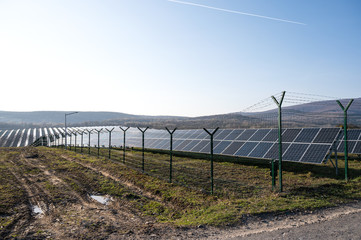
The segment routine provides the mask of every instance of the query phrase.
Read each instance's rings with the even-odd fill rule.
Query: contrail
[[[167,1],[176,3],[194,6],[206,8],[216,10],[225,12],[232,13],[249,16],[255,17],[272,20],[277,21],[279,21],[289,23],[303,25],[307,25],[304,23],[293,21],[282,19],[270,17],[259,15],[248,13],[237,11],[220,8],[210,6],[199,4],[188,2],[181,1],[177,0],[167,0]]]

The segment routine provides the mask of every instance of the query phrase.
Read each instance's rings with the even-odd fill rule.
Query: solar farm
[[[343,132],[341,128],[288,128],[283,130],[282,134],[283,146],[283,160],[288,161],[320,164],[326,161],[328,156],[333,152],[344,152]],[[253,158],[266,159],[270,160],[278,158],[278,129],[219,129],[214,136],[214,154]],[[48,141],[45,145],[53,145],[57,144],[62,145],[65,143],[65,128],[36,128],[32,129],[27,129],[7,130],[0,132],[0,147],[22,147],[32,145],[39,138],[46,137]],[[173,137],[173,151],[190,152],[210,154],[210,144],[209,135],[202,129],[194,130],[176,130]],[[91,131],[90,136],[90,146],[97,147],[97,136],[96,132],[91,130],[100,130],[100,147],[109,147],[109,133],[104,129],[112,129],[112,126],[103,126],[105,127],[68,128],[68,144],[75,146],[75,135],[78,135],[77,146],[89,147],[89,134],[86,130]],[[170,150],[170,134],[165,130],[149,129],[145,132],[144,147],[148,149],[153,149]],[[361,129],[348,129],[349,153],[354,154],[361,154]],[[142,148],[142,133],[136,128],[130,128],[126,133],[126,148],[131,147]],[[111,137],[112,148],[123,147],[124,138],[123,133],[119,127],[115,127]],[[80,137],[84,133],[82,142]]]
[[[248,115],[247,126],[253,121],[254,127],[234,128],[223,128],[213,127],[188,129],[171,127],[155,128],[116,125],[51,127],[0,130],[0,211],[1,237],[17,230],[7,222],[17,221],[13,210],[23,203],[25,210],[15,210],[22,213],[26,212],[29,216],[50,218],[49,222],[63,224],[47,226],[48,231],[39,233],[43,236],[53,236],[50,229],[66,229],[65,236],[76,225],[91,238],[95,233],[84,219],[97,226],[98,238],[109,236],[107,225],[112,225],[125,238],[132,235],[131,230],[124,232],[124,229],[134,229],[134,224],[144,230],[144,220],[133,222],[138,216],[152,218],[155,223],[164,222],[182,226],[217,225],[237,224],[252,215],[298,211],[333,206],[360,198],[361,154],[361,129],[357,128],[358,114],[349,114],[351,126],[347,130],[347,151],[345,151],[343,116],[321,121],[322,114],[297,114],[296,119],[316,119],[324,125],[317,127],[314,121],[302,127],[294,126],[293,111],[284,111],[283,127],[277,127],[277,112],[268,112],[264,114]],[[94,203],[93,196],[105,199],[107,203]],[[132,217],[124,222],[117,212],[125,212],[126,216]],[[72,238],[83,238],[83,233],[72,233]],[[62,209],[61,214],[53,209]],[[349,161],[346,169],[347,156]]]

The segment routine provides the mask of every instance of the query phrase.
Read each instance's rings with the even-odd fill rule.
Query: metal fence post
[[[81,144],[80,146],[81,150],[81,154],[83,151],[83,137],[84,131],[78,131],[78,132],[81,136]]]
[[[92,130],[85,129],[87,130],[84,130],[88,132],[88,154],[90,154],[90,147],[91,133],[93,132],[93,128]]]
[[[149,127],[146,127],[143,131],[141,128],[137,127],[140,132],[141,130],[142,134],[142,171],[144,174],[144,134]]]
[[[71,150],[72,138],[72,132],[70,131],[69,130],[70,140],[69,150]]]
[[[74,150],[76,153],[77,141],[77,133],[75,130],[73,133],[75,137],[75,141]]]
[[[279,102],[277,100],[273,95],[272,98],[278,107],[278,133],[279,151],[279,182],[280,192],[284,191],[283,190],[282,177],[282,153],[283,155],[282,146],[282,113],[281,108],[284,98],[286,92],[284,91],[282,94],[281,98]]]
[[[172,183],[172,163],[173,147],[173,134],[176,130],[178,128],[176,128],[172,131],[171,131],[166,127],[165,127],[168,132],[170,135],[170,169],[169,178],[169,182]]]
[[[214,190],[214,186],[213,169],[213,138],[215,134],[219,128],[218,126],[212,133],[210,132],[205,128],[203,128],[210,136],[210,152],[211,168],[211,193],[213,196]]]
[[[111,157],[111,134],[114,129],[114,127],[110,130],[106,128],[105,128],[107,132],[108,130],[109,136],[109,140],[108,155],[109,160]]]
[[[344,113],[344,146],[345,170],[345,180],[348,181],[348,145],[347,128],[347,112],[349,108],[354,100],[355,99],[351,99],[345,108],[339,100],[336,101],[343,111]]]
[[[98,135],[98,141],[97,150],[97,154],[98,158],[100,155],[100,134],[103,129],[102,127],[100,130],[94,129],[98,134],[97,137]]]
[[[123,129],[122,127],[118,127],[123,131],[123,163],[125,163],[126,147],[126,131],[130,128],[128,127]]]
[[[272,159],[271,162],[271,168],[272,184],[272,191],[276,190],[275,189],[276,183],[276,174],[277,172],[275,170],[275,159]]]

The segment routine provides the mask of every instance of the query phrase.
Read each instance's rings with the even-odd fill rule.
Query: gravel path
[[[287,215],[276,218],[265,219],[258,221],[254,221],[242,227],[225,230],[221,233],[208,238],[210,239],[224,239],[241,240],[245,239],[250,240],[260,239],[264,240],[271,239],[332,239],[361,239],[361,201],[337,207],[319,210],[305,214],[295,214],[287,216]]]

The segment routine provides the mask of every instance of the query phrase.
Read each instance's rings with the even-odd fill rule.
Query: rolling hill
[[[161,116],[153,116],[135,115],[116,112],[81,112],[68,117],[68,122],[69,126],[82,126],[117,125],[136,127],[143,127],[148,126],[154,128],[163,128],[167,126],[172,128],[176,127],[181,128],[213,128],[217,127],[226,128],[248,128],[277,127],[277,109],[268,111],[249,113],[239,112],[226,114],[195,117]],[[343,121],[343,113],[341,109],[335,101],[323,101],[303,104],[283,108],[283,121],[287,127],[302,127],[331,126],[342,125]],[[6,129],[26,127],[55,126],[63,126],[65,111],[47,111],[25,112],[18,112],[0,111],[0,129]],[[350,124],[356,126],[361,126],[361,98],[355,99],[348,112]],[[350,100],[346,99],[341,102],[345,105]]]

